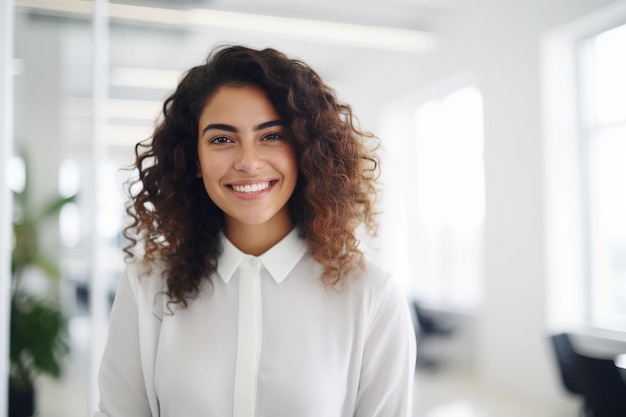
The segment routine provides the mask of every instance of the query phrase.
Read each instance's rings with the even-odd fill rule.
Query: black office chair
[[[565,333],[551,335],[550,337],[554,351],[560,377],[563,387],[570,393],[576,395],[582,395],[582,383],[580,373],[576,363],[577,359],[576,353],[571,342],[569,335]]]
[[[560,333],[551,335],[550,337],[562,385],[567,392],[580,398],[581,400],[581,405],[579,413],[580,417],[591,417],[587,411],[583,390],[581,371],[578,364],[578,358],[568,333]]]
[[[580,370],[581,380],[581,385],[585,401],[586,415],[594,417],[611,417],[626,416],[626,382],[615,364],[613,359],[592,357],[578,352],[576,352],[577,359],[576,360]]]
[[[423,354],[423,344],[430,339],[437,337],[445,337],[450,336],[453,332],[453,327],[446,322],[423,310],[421,306],[417,300],[413,300],[412,305],[416,321],[414,324],[415,326],[416,341],[417,347],[416,367],[433,369],[437,367],[438,363],[435,359],[427,357]]]

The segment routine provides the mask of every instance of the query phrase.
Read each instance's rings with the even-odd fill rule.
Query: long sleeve
[[[120,282],[110,316],[109,334],[102,361],[98,380],[100,392],[99,412],[95,413],[95,417],[157,417],[152,415],[142,367],[141,340],[142,333],[140,327],[142,313],[139,308],[141,304],[136,274],[127,268]]]
[[[390,280],[377,296],[370,315],[368,332],[365,345],[355,412],[355,417],[410,417],[412,412],[413,385],[415,368],[415,338],[410,315],[406,300],[399,286]]]

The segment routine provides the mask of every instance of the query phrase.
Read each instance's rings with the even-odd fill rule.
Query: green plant
[[[69,351],[67,328],[67,322],[59,303],[58,291],[59,269],[56,263],[47,257],[40,246],[40,233],[45,223],[55,220],[64,204],[74,201],[74,197],[55,197],[39,208],[34,207],[31,201],[28,168],[26,163],[27,172],[25,184],[22,190],[14,193],[14,218],[13,225],[14,243],[11,266],[12,279],[11,284],[10,355],[10,384],[13,390],[31,389],[36,375],[45,374],[55,377],[61,376],[63,358]],[[40,269],[56,290],[44,297],[32,295],[27,289],[24,280],[33,269]]]

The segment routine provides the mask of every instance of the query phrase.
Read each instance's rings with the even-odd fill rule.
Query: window
[[[415,178],[417,226],[416,241],[417,252],[415,261],[417,265],[416,294],[420,299],[440,305],[459,308],[471,308],[477,304],[481,296],[482,280],[482,229],[484,217],[484,185],[482,96],[477,88],[467,87],[456,91],[441,98],[424,103],[417,108],[415,115]]]
[[[626,54],[626,24],[588,38],[580,44],[581,114],[583,184],[585,184],[586,206],[586,227],[588,235],[587,252],[588,318],[590,326],[613,330],[626,330],[626,76]]]

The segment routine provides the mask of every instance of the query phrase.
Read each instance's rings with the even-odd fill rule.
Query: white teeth
[[[254,184],[240,185],[232,185],[232,187],[235,191],[240,192],[250,193],[254,193],[262,191],[268,188],[270,184],[269,182],[263,182],[261,183]]]

